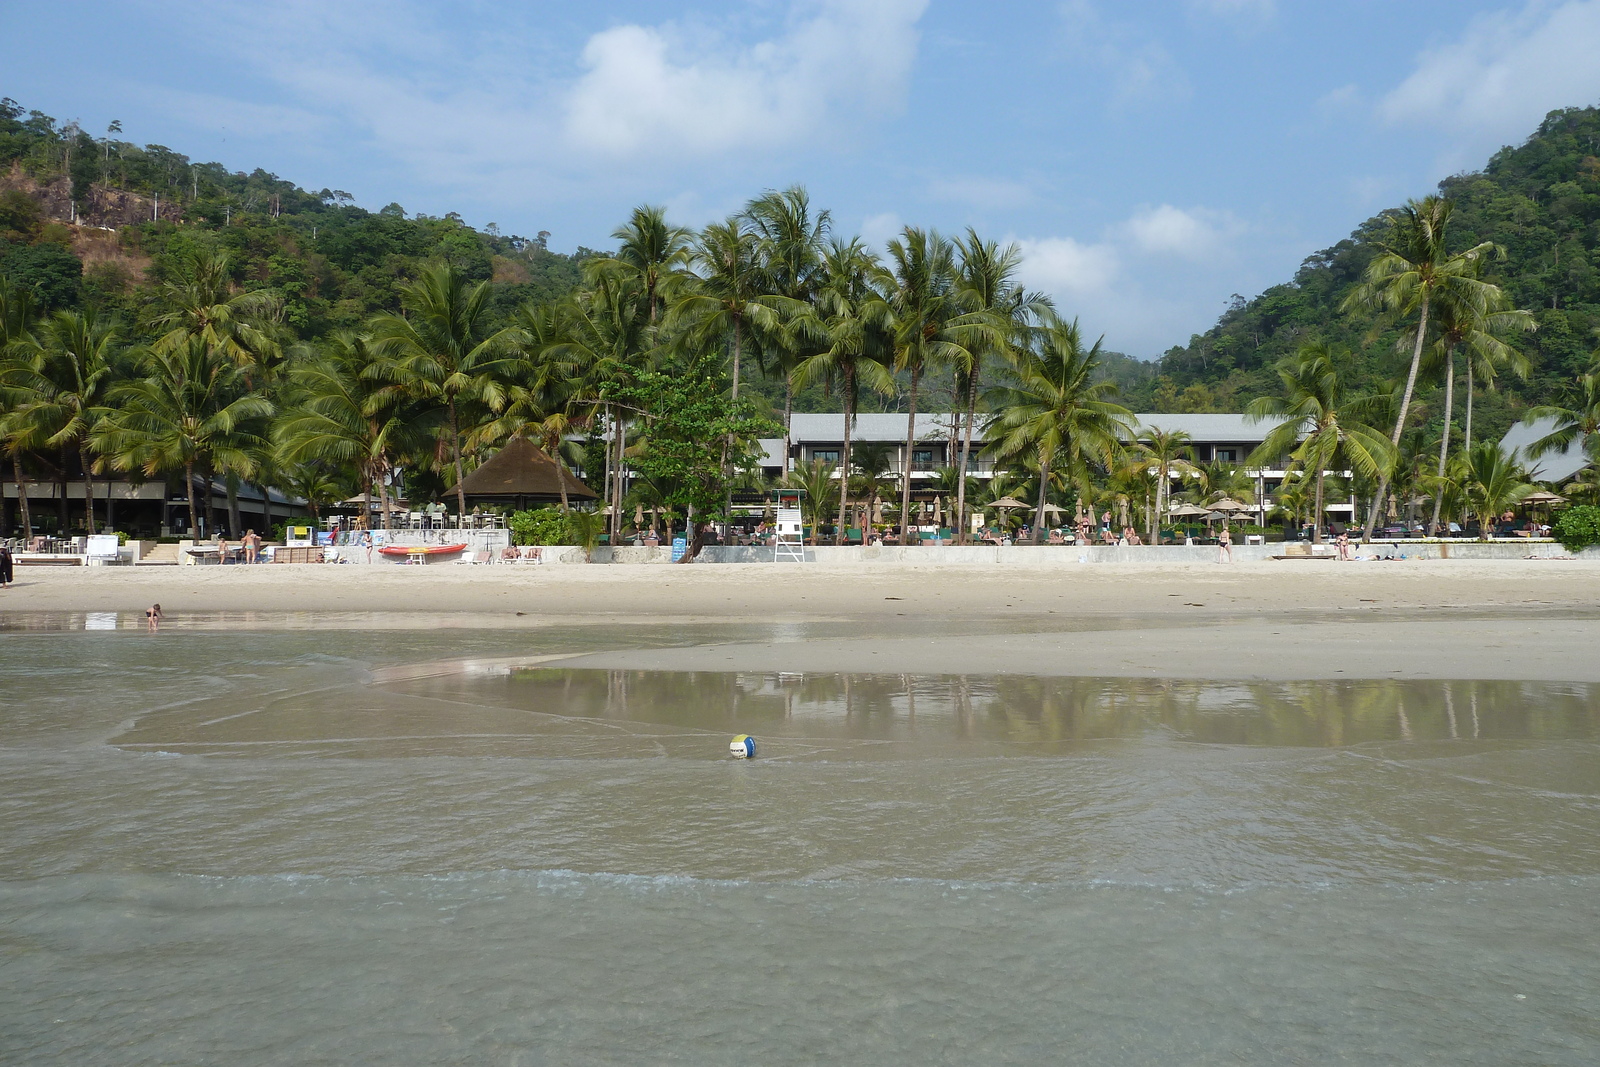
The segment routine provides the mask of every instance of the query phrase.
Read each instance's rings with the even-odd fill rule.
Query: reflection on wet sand
[[[727,733],[751,733],[761,737],[763,757],[779,759],[1065,755],[1111,741],[1157,737],[1166,741],[1218,745],[1343,748],[1389,742],[1492,742],[1600,737],[1600,687],[1582,683],[1390,681],[1227,683],[1148,679],[638,671],[525,667],[482,661],[460,670],[345,690],[326,702],[302,694],[217,718],[183,707],[147,716],[115,741],[122,747],[236,754],[261,750],[331,756],[471,755],[558,758],[668,756],[705,759],[722,758]]]

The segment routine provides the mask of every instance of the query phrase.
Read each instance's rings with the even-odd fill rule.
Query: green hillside
[[[216,162],[201,163],[161,145],[139,145],[120,139],[117,123],[101,138],[7,99],[0,100],[0,273],[33,287],[49,308],[92,306],[135,325],[155,286],[168,277],[177,256],[199,240],[219,242],[229,253],[237,284],[246,289],[269,289],[283,299],[285,323],[302,339],[317,339],[336,329],[361,325],[373,312],[398,310],[398,288],[426,259],[447,258],[471,281],[493,280],[495,305],[504,314],[526,299],[548,300],[572,290],[579,280],[579,263],[590,250],[568,255],[549,251],[545,231],[531,238],[468,227],[454,212],[439,218],[409,214],[397,203],[373,212],[354,206],[348,193],[336,190],[309,191],[264,170],[237,173]]]
[[[1575,108],[1552,112],[1523,145],[1501,149],[1481,172],[1455,175],[1440,183],[1440,193],[1456,201],[1449,235],[1452,251],[1490,240],[1504,247],[1505,258],[1491,265],[1490,274],[1521,308],[1534,310],[1539,330],[1507,340],[1527,354],[1534,370],[1526,382],[1503,377],[1497,394],[1481,397],[1477,416],[1487,432],[1499,434],[1527,405],[1546,402],[1591,363],[1600,324],[1600,132],[1600,108]],[[1153,379],[1128,391],[1131,406],[1141,411],[1238,411],[1253,398],[1277,389],[1272,365],[1307,339],[1320,337],[1348,346],[1355,354],[1354,379],[1360,388],[1403,375],[1409,354],[1395,351],[1398,326],[1367,313],[1342,313],[1339,304],[1376,252],[1374,241],[1387,224],[1382,214],[1363,222],[1350,237],[1307,258],[1292,279],[1249,300],[1237,299],[1213,328],[1166,352]],[[1421,422],[1442,418],[1433,397],[1437,383],[1420,382]]]

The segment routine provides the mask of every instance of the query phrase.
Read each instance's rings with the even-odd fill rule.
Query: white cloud
[[[1020,239],[1016,241],[1024,257],[1018,275],[1028,287],[1056,295],[1066,301],[1104,293],[1120,272],[1120,259],[1115,249],[1107,243],[1085,244],[1070,237],[1047,237],[1034,239]]]
[[[900,105],[918,42],[917,24],[927,0],[825,0],[812,17],[792,20],[786,35],[737,48],[701,33],[680,33],[672,26],[619,25],[591,36],[582,52],[584,73],[566,99],[564,130],[571,144],[613,157],[663,153],[689,156],[797,143],[831,125],[850,122],[852,114],[877,115]]]
[[[1426,123],[1471,136],[1473,152],[1525,137],[1548,111],[1561,107],[1593,105],[1600,97],[1600,0],[1572,0],[1557,4],[1531,2],[1519,13],[1494,13],[1473,19],[1460,39],[1422,53],[1412,74],[1380,102],[1378,114],[1390,123]]]
[[[1167,203],[1155,208],[1141,208],[1122,227],[1139,250],[1150,254],[1173,255],[1197,261],[1213,257],[1223,250],[1227,237],[1240,229],[1238,222],[1229,214],[1201,208],[1182,210]]]

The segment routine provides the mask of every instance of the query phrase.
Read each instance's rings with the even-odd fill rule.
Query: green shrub
[[[572,545],[581,543],[573,529],[568,515],[553,507],[513,512],[507,524],[516,545]]]
[[[1586,547],[1600,544],[1600,507],[1587,505],[1567,509],[1560,513],[1553,525],[1553,535],[1570,551],[1578,551]]]

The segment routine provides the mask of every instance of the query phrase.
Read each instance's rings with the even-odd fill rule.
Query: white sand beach
[[[1512,561],[1413,561],[1347,564],[1282,561],[1238,564],[1094,565],[1048,570],[994,566],[920,568],[914,565],[791,566],[751,565],[384,568],[305,566],[65,569],[25,568],[15,586],[0,593],[0,612],[138,612],[161,602],[170,626],[473,627],[653,627],[713,623],[750,626],[749,641],[676,650],[620,651],[589,656],[586,665],[667,669],[848,670],[1114,675],[1204,678],[1470,678],[1600,680],[1600,565],[1589,561],[1520,560]],[[805,641],[771,641],[772,624],[810,623]],[[829,622],[839,623],[841,637],[826,637]]]

